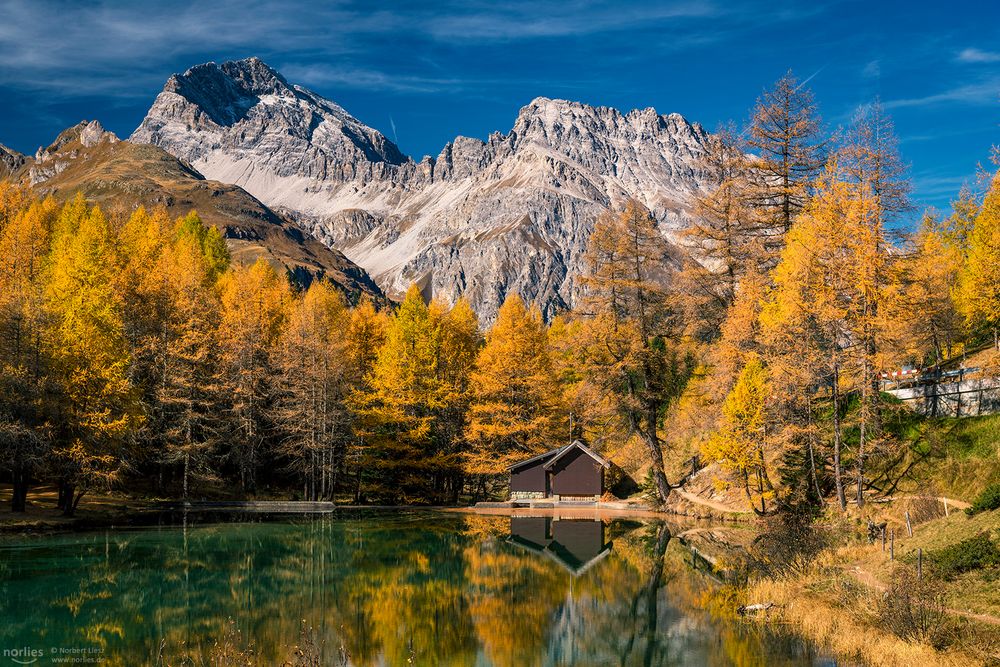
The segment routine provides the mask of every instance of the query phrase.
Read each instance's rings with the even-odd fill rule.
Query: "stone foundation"
[[[529,500],[542,499],[545,497],[543,492],[533,491],[511,491],[510,500]]]

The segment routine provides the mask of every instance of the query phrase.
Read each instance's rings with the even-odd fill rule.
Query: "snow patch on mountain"
[[[387,293],[398,296],[412,283],[449,302],[464,294],[488,323],[507,294],[514,292],[538,304],[547,317],[579,300],[578,276],[584,271],[582,257],[595,221],[602,212],[633,198],[647,206],[668,238],[688,223],[691,197],[705,185],[699,165],[706,133],[677,114],[660,115],[653,108],[621,113],[615,109],[540,97],[521,109],[509,133],[493,132],[485,141],[461,136],[445,146],[436,158],[410,159],[382,134],[360,122],[336,104],[288,81],[257,58],[221,64],[207,63],[170,78],[131,140],[154,144],[187,161],[209,178],[239,185],[264,202],[291,215],[310,232],[366,269]]]

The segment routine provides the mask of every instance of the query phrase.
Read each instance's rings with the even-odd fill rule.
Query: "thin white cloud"
[[[862,76],[867,79],[878,79],[881,75],[881,65],[880,60],[876,59],[867,63],[862,70]]]
[[[460,79],[444,77],[439,78],[407,75],[393,75],[375,69],[348,66],[319,64],[301,65],[292,64],[281,68],[282,74],[291,81],[312,87],[333,86],[371,90],[383,90],[393,92],[433,92],[457,86],[462,83]]]
[[[638,6],[626,6],[619,3],[578,2],[550,2],[542,1],[472,5],[473,11],[451,13],[435,18],[424,26],[428,33],[440,39],[507,41],[551,37],[584,36],[621,30],[679,19],[718,17],[731,12],[707,1],[694,1],[679,3],[650,3]]]
[[[966,48],[958,54],[957,58],[958,62],[977,64],[1000,62],[1000,52],[987,51],[976,48]]]
[[[1000,99],[1000,78],[994,78],[987,81],[967,84],[924,96],[891,100],[884,103],[885,108],[892,109],[928,106],[949,103],[954,103],[970,105],[981,105],[996,104]]]
[[[293,72],[302,72],[302,81],[313,86],[327,83],[376,90],[434,92],[455,84],[447,74],[427,71],[421,64],[421,46],[453,48],[552,38],[589,37],[611,32],[656,28],[663,34],[656,47],[695,48],[725,39],[737,31],[755,29],[764,0],[738,6],[718,0],[683,0],[667,3],[625,2],[610,0],[514,0],[500,4],[482,0],[448,0],[430,5],[404,4],[389,10],[373,10],[365,3],[348,0],[291,5],[267,0],[216,0],[194,3],[177,0],[139,2],[66,3],[53,0],[0,0],[0,85],[24,91],[43,90],[50,100],[94,95],[130,97],[154,92],[180,61],[192,66],[207,59],[221,60],[258,55],[292,77]],[[386,68],[381,66],[402,36],[414,53]],[[793,4],[771,20],[790,21],[803,16],[805,11]]]

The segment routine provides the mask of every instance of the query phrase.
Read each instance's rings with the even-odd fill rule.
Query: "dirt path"
[[[710,508],[723,513],[736,514],[749,514],[750,512],[743,510],[738,510],[718,502],[706,499],[686,491],[680,488],[675,488],[671,491],[689,502]]]
[[[944,497],[935,497],[935,499],[951,508],[962,510],[971,507],[971,503],[955,499]],[[927,498],[927,496],[909,495],[902,495],[898,496],[890,496],[885,498],[874,500],[871,502],[882,503],[889,503],[900,500],[910,500]]]
[[[845,571],[849,573],[853,578],[863,585],[876,591],[883,592],[887,591],[887,586],[872,573],[864,569],[858,564],[845,566]],[[951,608],[945,608],[946,613],[993,625],[1000,625],[1000,617],[995,616],[988,614],[975,613]]]

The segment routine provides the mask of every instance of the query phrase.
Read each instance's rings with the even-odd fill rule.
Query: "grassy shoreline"
[[[955,511],[914,522],[912,538],[905,526],[905,514],[917,515],[916,502],[902,502],[871,509],[847,518],[826,518],[827,528],[850,533],[852,524],[858,532],[830,544],[802,567],[782,577],[752,579],[742,592],[743,604],[774,603],[774,607],[758,616],[759,623],[786,623],[801,634],[845,658],[880,667],[902,667],[912,665],[1000,665],[1000,572],[996,566],[952,576],[940,576],[931,560],[933,555],[977,535],[1000,536],[1000,510],[967,516],[965,512]],[[919,636],[903,638],[887,616],[895,611],[931,617],[930,628]],[[883,551],[880,539],[872,543],[858,534],[865,520],[885,521],[895,534],[894,557],[888,544]],[[899,594],[917,580],[918,548],[922,556],[923,583],[934,590],[933,598],[898,600]]]

